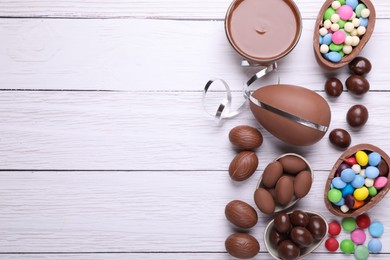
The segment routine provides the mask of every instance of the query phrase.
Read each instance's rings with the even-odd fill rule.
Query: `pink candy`
[[[351,6],[347,5],[342,5],[337,11],[338,14],[342,20],[349,20],[353,15],[353,10]]]
[[[385,177],[381,176],[382,177],[377,177],[374,182],[374,186],[376,189],[380,189],[386,186],[388,181],[389,180]]]
[[[339,31],[334,32],[332,36],[332,41],[336,44],[341,44],[345,41],[346,37],[346,35],[343,31],[339,30]]]
[[[355,244],[359,245],[364,244],[364,243],[366,239],[366,235],[364,231],[359,229],[354,230],[351,234],[351,239]]]

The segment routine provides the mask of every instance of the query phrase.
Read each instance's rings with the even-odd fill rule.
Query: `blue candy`
[[[326,59],[330,61],[335,63],[340,62],[342,58],[340,54],[340,53],[333,51],[331,51],[329,52],[324,55]]]
[[[384,228],[383,224],[377,221],[373,222],[372,222],[369,227],[369,232],[372,237],[377,238],[375,237],[380,237],[383,233],[384,232]]]
[[[352,9],[355,9],[359,3],[359,1],[357,0],[346,0],[346,5],[348,5],[352,7]]]
[[[376,166],[380,163],[381,159],[381,158],[380,154],[376,152],[373,152],[368,155],[369,165],[372,166]]]
[[[341,199],[339,202],[335,203],[332,203],[337,206],[341,206],[345,204],[345,200],[346,199],[342,198]]]
[[[355,177],[356,174],[355,171],[350,168],[347,168],[342,171],[340,176],[342,181],[347,182],[345,183],[349,183],[352,182]]]
[[[359,188],[361,187],[365,184],[365,180],[364,177],[360,175],[356,175],[352,182],[351,181],[351,185],[355,188]]]
[[[380,240],[375,238],[371,240],[370,240],[368,244],[368,248],[371,253],[375,253],[375,254],[380,252],[382,249],[382,244]]]
[[[379,172],[380,173],[378,168],[373,166],[368,166],[365,170],[365,175],[367,178],[371,178],[374,179],[379,176]]]
[[[335,177],[332,181],[332,183],[333,187],[339,189],[343,189],[347,184],[339,177]]]
[[[322,45],[323,43],[323,36],[320,35],[319,38],[319,44]]]
[[[322,39],[323,44],[330,45],[332,42],[332,33],[330,33],[326,34],[324,37],[323,35],[323,41]]]
[[[351,184],[347,184],[346,187],[341,190],[342,194],[342,197],[346,197],[347,195],[351,195],[353,194],[355,189],[353,187]]]
[[[368,18],[359,17],[361,18],[359,18],[360,22],[360,26],[362,26],[367,27],[368,25]]]

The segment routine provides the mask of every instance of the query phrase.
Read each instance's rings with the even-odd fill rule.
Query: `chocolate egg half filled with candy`
[[[330,124],[331,114],[330,108],[325,99],[313,91],[302,87],[284,84],[264,86],[253,92],[250,98],[250,107],[254,116],[263,127],[276,137],[289,144],[300,146],[305,146],[313,144],[319,141],[325,134]]]

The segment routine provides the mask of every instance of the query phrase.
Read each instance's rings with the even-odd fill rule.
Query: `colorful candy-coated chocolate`
[[[367,27],[368,25],[368,18],[366,18],[360,17],[359,19],[361,27],[362,26]]]
[[[342,197],[345,197],[350,194],[351,195],[353,194],[355,189],[353,187],[351,184],[347,184],[346,187],[345,187],[341,190],[342,194]]]
[[[353,194],[354,198],[357,200],[363,201],[368,197],[369,193],[368,188],[364,186],[363,187],[355,189],[355,190]]]
[[[369,166],[365,169],[365,173],[366,177],[374,179],[375,178],[379,176],[379,169],[377,167],[373,166]]]
[[[342,57],[341,56],[338,52],[334,51],[331,51],[325,54],[325,58],[332,62],[337,62],[341,61]]]
[[[356,222],[354,218],[350,217],[346,218],[345,217],[342,221],[342,225],[343,229],[347,232],[351,232],[356,229]]]
[[[377,177],[374,182],[374,186],[377,190],[380,189],[381,189],[387,185],[388,179],[386,177],[382,176],[378,177]]]
[[[368,248],[370,252],[376,254],[381,252],[382,248],[382,244],[380,240],[375,238],[373,239],[371,239],[368,244]]]
[[[340,175],[343,170],[351,167],[349,165],[345,163],[341,163],[338,168],[336,172],[336,174]]]
[[[326,34],[324,37],[323,35],[322,44],[330,45],[332,41],[332,36],[333,34],[331,33]]]
[[[377,195],[377,189],[373,186],[368,188],[369,192],[369,194],[372,198],[373,197]]]
[[[340,190],[336,189],[330,189],[328,192],[328,200],[332,202],[332,203],[336,203],[340,201],[342,197],[342,192]]]
[[[374,185],[374,181],[376,180],[370,178],[366,178],[365,181],[364,185],[368,188],[373,186]]]
[[[333,187],[338,189],[342,189],[347,185],[346,182],[345,182],[340,178],[342,177],[335,177],[332,181],[332,183]]]
[[[345,196],[345,203],[349,208],[353,208],[355,204],[355,200],[353,196],[349,194]]]
[[[335,238],[331,237],[326,240],[325,245],[326,249],[330,252],[334,252],[337,251],[338,247],[339,247],[339,243]]]
[[[333,8],[329,7],[330,8],[327,8],[324,14],[324,20],[330,20],[332,15],[335,14],[336,14],[336,12]]]
[[[357,17],[361,17],[361,11],[364,9],[366,9],[366,6],[362,3],[361,3],[357,5],[355,9],[355,12]]]
[[[340,30],[333,33],[332,38],[333,43],[336,44],[343,46],[344,45],[340,45],[345,41],[346,36],[345,32],[344,32]],[[342,47],[341,48],[342,50]]]
[[[346,182],[344,183],[348,183],[352,182],[356,175],[356,173],[350,168],[348,168],[342,171],[340,176],[342,181]]]
[[[355,248],[354,255],[357,260],[364,260],[368,259],[369,255],[369,250],[366,246],[362,245],[359,245]]]
[[[352,182],[351,181],[351,185],[355,188],[360,188],[364,186],[365,182],[365,180],[363,176],[359,175],[355,175],[355,176]]]
[[[364,229],[369,227],[371,223],[371,221],[370,217],[366,214],[361,214],[363,215],[359,215],[356,219],[356,223],[358,227]]]
[[[337,203],[333,203],[337,206],[341,206],[345,204],[345,199],[343,198],[341,198],[340,201],[338,201]]]
[[[356,200],[355,201],[355,202],[353,206],[353,209],[357,209],[363,206],[364,206],[365,202],[364,201]]]
[[[346,0],[346,5],[350,6],[352,10],[353,9],[354,9],[358,6],[359,2],[358,0]]]
[[[357,230],[352,231],[351,236],[351,240],[357,245],[359,245],[364,244],[364,243],[366,239],[366,235],[364,231],[360,229],[355,229]]]
[[[340,209],[343,213],[347,213],[349,210],[348,206],[344,205],[343,204],[340,208]]]
[[[370,166],[376,166],[380,163],[381,159],[381,157],[379,153],[375,152],[371,152],[368,156],[368,162]]]
[[[355,248],[354,243],[349,239],[345,239],[341,241],[340,246],[341,251],[346,254],[349,254],[353,252]]]
[[[341,226],[338,221],[333,221],[328,224],[328,231],[329,235],[334,236],[336,236],[340,234],[341,230]]]
[[[346,159],[344,159],[344,162],[351,166],[352,166],[357,163],[357,161],[355,157],[350,157]]]
[[[368,155],[363,151],[359,151],[357,152],[356,152],[355,156],[358,164],[362,166],[366,166],[368,163]]]
[[[384,227],[382,223],[378,221],[374,221],[376,222],[372,222],[369,227],[369,232],[372,237],[376,238],[382,236],[382,235],[384,231]]]
[[[337,14],[341,17],[340,18],[344,20],[348,20],[352,18],[354,11],[353,13],[353,8],[351,6],[347,5],[343,5],[337,10]]]
[[[361,169],[361,166],[359,164],[355,164],[351,167],[355,172],[356,173],[360,173]]]

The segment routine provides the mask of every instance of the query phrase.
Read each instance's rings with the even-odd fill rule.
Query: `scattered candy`
[[[356,222],[354,218],[350,217],[346,218],[345,217],[342,221],[342,225],[343,229],[347,232],[351,232],[356,229]]]
[[[375,238],[371,240],[370,240],[368,244],[368,248],[370,252],[375,254],[379,253],[382,249],[382,244],[380,240]]]
[[[328,224],[328,233],[332,236],[336,236],[340,234],[341,230],[341,226],[337,221],[333,221]]]
[[[352,231],[351,236],[351,240],[357,245],[359,245],[364,244],[364,243],[366,239],[366,235],[364,231],[360,229],[355,229],[357,230]]]
[[[347,239],[345,239],[341,241],[340,246],[341,251],[346,254],[349,254],[353,252],[355,248],[354,244],[351,240]]]
[[[369,227],[369,232],[372,237],[377,238],[375,237],[380,237],[383,233],[384,232],[384,228],[383,224],[378,221],[374,221],[376,222],[372,222]]]
[[[336,239],[331,237],[332,238],[328,238],[325,243],[325,246],[328,251],[333,252],[337,251],[337,250],[339,247],[339,243]]]
[[[368,259],[369,255],[369,250],[366,246],[362,245],[358,245],[355,250],[354,253],[355,258],[358,260],[364,260]]]
[[[371,222],[370,218],[367,214],[363,214],[361,215],[356,218],[356,222],[358,227],[364,229],[369,227]]]

